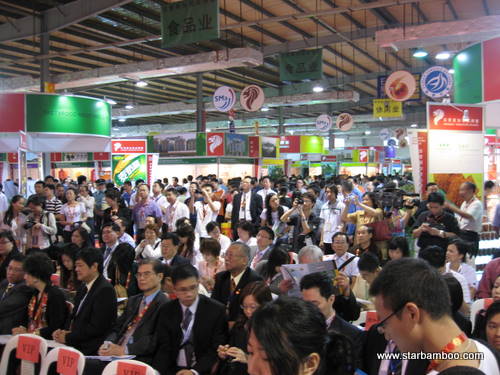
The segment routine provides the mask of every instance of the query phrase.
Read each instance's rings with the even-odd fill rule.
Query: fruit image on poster
[[[453,203],[459,207],[462,204],[463,200],[459,195],[459,189],[461,184],[465,182],[470,182],[475,184],[477,188],[476,197],[481,200],[483,193],[483,177],[482,173],[466,173],[462,174],[458,173],[441,173],[437,174],[429,174],[429,182],[435,182],[441,190],[445,192],[447,200]]]
[[[120,186],[127,180],[133,181],[139,179],[147,181],[147,159],[146,154],[132,154],[126,155],[116,154],[112,156],[112,178],[113,182]]]

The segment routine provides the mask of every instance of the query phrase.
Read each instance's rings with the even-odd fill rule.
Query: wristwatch
[[[442,230],[440,230],[440,237],[445,238],[445,232]]]

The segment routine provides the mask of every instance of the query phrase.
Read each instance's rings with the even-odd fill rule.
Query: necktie
[[[191,341],[191,337],[187,337],[187,341],[185,337],[185,339],[184,350],[186,362],[186,366],[187,368],[191,368],[192,366],[194,350],[194,347]],[[192,320],[192,313],[190,309],[186,309],[184,314],[184,318],[181,326],[184,332],[184,335],[186,335],[187,331]]]
[[[231,277],[230,291],[232,295],[236,289],[236,284],[234,279],[232,278]]]
[[[246,220],[246,193],[242,193],[242,199],[241,208],[243,211],[243,219]]]
[[[84,295],[80,302],[78,306],[77,313],[76,311],[75,317],[79,313],[83,305],[88,293],[88,288],[85,286],[83,289]]]
[[[186,309],[184,314],[184,318],[182,324],[182,329],[186,332],[192,319],[192,313],[190,309]]]
[[[9,283],[3,294],[1,299],[3,300],[7,295],[11,289],[12,289],[14,285],[13,283]]]
[[[111,252],[111,247],[107,247],[104,254],[104,259],[105,261],[110,254]]]
[[[402,373],[402,361],[400,357],[396,358],[391,358],[390,363],[389,361],[388,375],[401,375]],[[395,355],[400,354],[399,350],[396,346],[392,352]]]

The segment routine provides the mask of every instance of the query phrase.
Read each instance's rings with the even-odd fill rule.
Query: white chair
[[[124,374],[118,373],[118,368],[120,363],[132,367],[126,369],[132,371],[133,367],[140,368],[140,372],[144,371],[145,368],[145,375],[158,375],[157,371],[150,366],[142,362],[134,360],[117,360],[109,363],[104,369],[101,375],[126,375]]]
[[[77,375],[82,375],[84,370],[85,362],[85,356],[79,351],[71,347],[56,347],[49,352],[42,362],[42,366],[40,371],[40,375],[46,375],[52,363],[62,361],[68,360],[67,358],[73,359],[77,358]]]
[[[474,331],[476,317],[480,310],[485,309],[485,307],[489,306],[493,301],[493,299],[491,298],[487,298],[483,299],[480,299],[473,302],[470,309],[470,318],[472,325],[472,331]]]
[[[31,334],[23,334],[19,335],[15,335],[9,340],[5,346],[0,363],[0,374],[6,374],[7,372],[9,360],[12,351],[17,349],[19,344],[23,342],[22,338],[28,338],[37,341],[39,346],[38,355],[36,362],[33,362],[25,360],[21,360],[21,374],[26,375],[34,375],[35,371],[35,364],[43,361],[47,353],[47,348],[48,346],[46,340],[39,336]]]

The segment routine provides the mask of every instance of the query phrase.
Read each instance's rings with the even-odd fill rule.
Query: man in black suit
[[[233,231],[233,238],[237,239],[238,238],[236,230],[238,222],[241,220],[251,221],[255,226],[258,226],[260,222],[260,216],[263,209],[263,202],[261,196],[251,191],[251,177],[245,177],[241,183],[241,192],[236,195],[233,200],[233,206],[231,220]]]
[[[157,259],[145,259],[140,261],[136,275],[139,288],[142,293],[129,298],[125,311],[118,319],[111,332],[99,349],[98,354],[102,356],[111,356],[134,355],[136,360],[151,364],[156,347],[156,327],[160,309],[169,300],[161,290],[164,265]],[[99,360],[86,360],[85,373],[90,375],[102,372],[107,363]]]
[[[24,257],[20,254],[12,255],[7,269],[7,278],[0,283],[0,334],[12,334],[12,328],[22,325],[26,325],[28,317],[27,312],[28,304],[33,294],[34,290],[26,285],[24,281],[23,260]]]
[[[15,244],[15,240],[12,231],[8,230],[0,231],[0,281],[3,281],[6,277],[6,271],[11,259],[16,255],[22,254],[17,250]]]
[[[335,299],[336,288],[333,284],[331,279],[326,273],[320,272],[310,274],[306,275],[300,280],[300,287],[302,294],[302,298],[318,307],[326,319],[327,329],[340,333],[349,338],[355,349],[355,360],[358,365],[361,361],[362,355],[361,350],[364,334],[364,332],[342,318],[337,314],[333,307]]]
[[[53,334],[54,340],[60,343],[72,346],[79,350],[86,355],[95,355],[99,347],[110,332],[116,319],[117,313],[117,299],[115,291],[113,287],[102,275],[103,267],[103,257],[99,250],[91,248],[87,248],[80,251],[75,262],[75,270],[78,278],[83,284],[77,292],[75,299],[74,308],[71,315],[69,330],[56,330]]]
[[[190,264],[189,260],[177,254],[180,244],[180,240],[177,234],[173,232],[167,232],[161,236],[161,249],[162,255],[161,262],[171,267],[176,267],[182,265]]]
[[[215,285],[211,297],[227,306],[228,312],[228,319],[230,323],[235,322],[239,315],[243,313],[240,306],[239,296],[243,288],[248,284],[255,281],[262,281],[262,277],[248,266],[250,259],[250,249],[248,245],[240,242],[233,242],[226,251],[225,256],[225,261],[226,271],[219,272],[215,277]]]
[[[156,329],[158,340],[158,344],[152,366],[163,375],[209,375],[217,359],[217,347],[226,343],[227,337],[227,323],[224,306],[216,301],[198,294],[199,278],[197,270],[191,265],[183,265],[175,268],[172,272],[172,279],[175,293],[179,299],[167,303],[161,308]]]
[[[104,224],[101,233],[104,244],[103,251],[103,276],[108,279],[112,278],[115,272],[115,263],[112,261],[114,257],[116,249],[120,245],[119,238],[121,231],[120,227],[118,224],[110,222]]]

